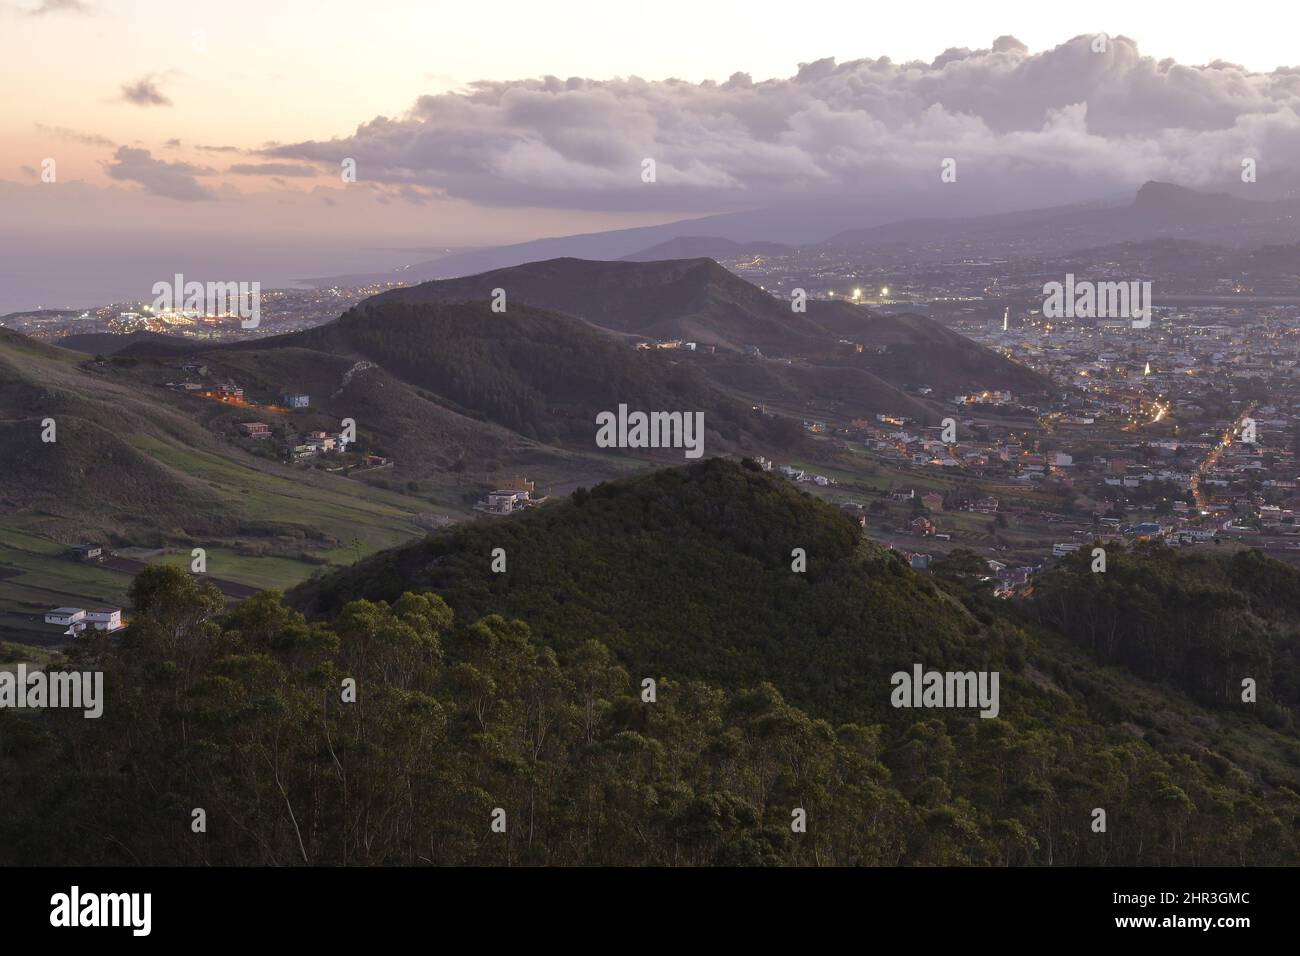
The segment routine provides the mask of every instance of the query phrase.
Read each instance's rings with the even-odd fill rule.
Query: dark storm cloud
[[[1235,182],[1242,158],[1251,155],[1273,171],[1292,165],[1300,147],[1300,70],[1254,73],[1227,63],[1190,66],[1143,56],[1129,38],[1109,38],[1105,52],[1093,52],[1093,37],[1083,36],[1035,55],[1013,37],[1003,36],[987,50],[949,49],[930,62],[895,63],[888,58],[804,63],[793,77],[756,82],[741,72],[722,82],[649,81],[634,77],[599,81],[577,78],[475,83],[461,91],[421,97],[402,118],[377,117],[335,141],[271,145],[263,154],[335,167],[343,158],[355,158],[366,179],[398,186],[430,186],[479,203],[603,209],[663,209],[712,211],[792,200],[851,196],[862,199],[936,187],[941,158],[956,158],[960,181],[1013,201],[1029,182],[1069,199],[1161,178],[1205,187]],[[642,161],[655,159],[657,182],[642,183]]]

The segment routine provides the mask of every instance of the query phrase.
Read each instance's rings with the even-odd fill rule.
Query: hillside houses
[[[244,399],[244,391],[243,387],[230,383],[226,383],[215,386],[211,391],[212,396],[220,400],[243,403]]]
[[[778,473],[789,480],[799,483],[811,483],[821,487],[828,487],[835,484],[834,479],[798,468],[792,465],[782,465],[777,468]]]
[[[121,619],[122,609],[115,607],[101,607],[86,609],[68,606],[55,608],[45,613],[43,622],[65,629],[61,632],[66,636],[75,636],[88,629],[106,632],[113,632],[125,626]]]
[[[295,461],[309,459],[330,452],[345,453],[349,442],[348,436],[343,432],[312,431],[289,443],[289,457]]]

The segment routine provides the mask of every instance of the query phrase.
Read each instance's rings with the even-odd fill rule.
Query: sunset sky
[[[0,4],[0,204],[6,211],[0,242],[20,236],[153,241],[203,230],[205,235],[334,238],[411,247],[469,246],[667,221],[788,201],[900,194],[930,182],[937,158],[956,154],[987,196],[1022,203],[1106,195],[1158,177],[1201,188],[1229,187],[1243,154],[1260,158],[1262,193],[1296,188],[1294,156],[1300,155],[1300,72],[1291,31],[1267,27],[1286,20],[1291,4],[1143,4],[1105,0],[1074,6],[1027,2],[902,5],[671,0],[546,4],[508,0],[471,4],[272,0],[3,0]],[[1085,39],[1103,29],[1115,37],[1106,55],[1090,55]],[[649,191],[639,179],[643,156],[659,162],[659,184]],[[342,157],[357,159],[357,183],[340,181]],[[56,183],[40,182],[45,159],[56,161]]]

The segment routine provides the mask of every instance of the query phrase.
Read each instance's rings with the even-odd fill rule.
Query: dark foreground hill
[[[938,577],[922,577],[860,537],[855,525],[827,506],[746,466],[714,460],[600,487],[521,518],[454,530],[362,563],[293,595],[309,619],[265,593],[229,610],[179,569],[151,568],[135,579],[133,624],[122,638],[79,640],[69,664],[105,673],[104,716],[88,721],[78,712],[0,710],[0,863],[357,864],[972,864],[976,865],[1283,864],[1297,862],[1297,744],[1294,726],[1295,573],[1275,565],[1217,571],[1190,590],[1227,590],[1252,626],[1219,634],[1220,652],[1206,666],[1250,669],[1267,712],[1225,694],[1187,695],[1161,655],[1101,659],[1074,628],[1062,629]],[[913,668],[1000,674],[996,717],[968,707],[895,708],[891,674]],[[1131,612],[1143,620],[1169,557],[1157,553],[1117,559],[1106,596],[1122,617],[1126,575],[1143,595]],[[1050,600],[1091,585],[1067,567],[1060,587],[1043,582]],[[791,549],[805,549],[807,571],[791,570]],[[202,838],[191,829],[196,806],[206,812]],[[504,549],[505,571],[492,571],[493,548]]]

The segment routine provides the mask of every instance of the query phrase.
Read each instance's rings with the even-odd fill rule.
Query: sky
[[[989,202],[1015,207],[1120,193],[1154,177],[1210,190],[1235,188],[1244,156],[1258,160],[1260,198],[1294,191],[1300,144],[1300,55],[1285,24],[1295,17],[1290,3],[1092,2],[1073,6],[1038,2],[889,4],[710,0],[444,3],[322,0],[0,0],[0,253],[64,240],[80,256],[166,248],[181,239],[197,251],[238,244],[295,273],[319,257],[318,275],[462,247],[641,225],[790,202],[928,195],[944,158],[956,159],[959,182]],[[344,182],[343,161],[355,160],[355,181]]]

